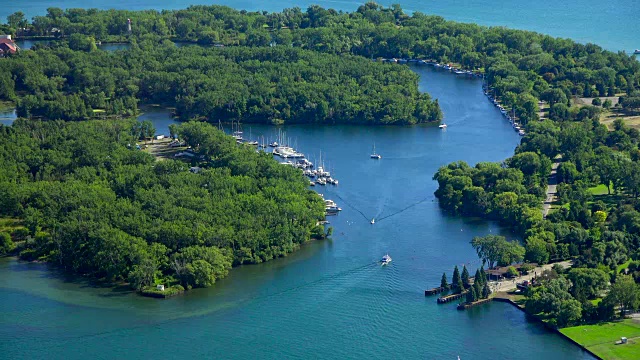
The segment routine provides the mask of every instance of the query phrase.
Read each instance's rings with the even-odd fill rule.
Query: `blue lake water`
[[[6,125],[10,125],[14,122],[17,117],[16,110],[14,109],[0,109],[0,124]]]
[[[424,288],[437,285],[443,270],[450,274],[454,264],[478,265],[469,241],[473,236],[494,233],[511,234],[492,223],[445,216],[439,209],[433,194],[437,184],[430,178],[440,165],[460,159],[473,163],[481,161],[500,161],[511,155],[520,138],[482,94],[479,81],[460,78],[424,67],[415,70],[421,75],[420,87],[439,100],[449,127],[445,132],[433,127],[284,126],[279,128],[244,124],[245,135],[273,140],[279,129],[316,163],[321,157],[340,183],[338,187],[316,188],[344,208],[341,214],[329,219],[336,230],[332,240],[309,244],[289,257],[264,264],[233,269],[230,276],[209,289],[199,290],[164,302],[94,287],[83,281],[65,276],[42,264],[31,264],[0,258],[0,355],[12,359],[149,358],[226,358],[230,359],[281,358],[354,358],[455,359],[458,354],[463,359],[592,359],[589,355],[526,317],[511,306],[495,303],[459,313],[453,305],[435,305],[435,299],[422,296]],[[408,0],[400,2],[406,10],[440,15],[452,20],[531,30],[598,44],[613,51],[640,48],[640,6],[636,0],[502,1],[475,0],[454,2]],[[43,15],[49,6],[142,9],[175,9],[203,1],[78,1],[20,0],[0,6],[0,19],[19,9],[29,16]],[[313,3],[344,10],[355,10],[361,1],[275,1],[265,2],[223,0],[216,3],[252,10],[278,11],[293,6],[304,8]],[[168,111],[151,108],[138,118],[153,120],[158,134],[168,134],[167,126],[174,121]],[[391,265],[383,269],[374,262],[387,251],[394,259]],[[10,124],[16,116],[14,112],[0,113],[0,123]],[[383,158],[378,162],[368,158],[373,142]],[[371,217],[379,219],[374,226],[368,223]],[[398,1],[378,1],[386,6]]]
[[[498,302],[460,313],[453,304],[437,305],[434,297],[423,297],[424,289],[439,284],[442,271],[451,274],[452,266],[466,264],[474,271],[479,262],[469,242],[473,236],[495,233],[514,236],[490,222],[448,216],[441,212],[433,195],[437,185],[431,178],[438,167],[452,161],[500,161],[511,155],[520,138],[482,93],[480,80],[462,78],[427,67],[414,68],[421,75],[420,88],[439,99],[449,128],[443,131],[435,127],[284,126],[280,128],[243,124],[244,133],[256,139],[274,139],[279,129],[316,163],[322,158],[341,185],[315,188],[344,209],[339,215],[328,218],[335,230],[332,240],[309,243],[291,256],[258,265],[238,268],[211,288],[192,291],[185,295],[161,301],[94,287],[83,281],[63,275],[43,265],[0,258],[0,352],[9,359],[149,358],[213,358],[236,359],[329,358],[352,359],[385,357],[407,359],[471,359],[592,359],[587,354],[561,337],[528,320],[519,310]],[[158,130],[170,119],[167,113],[144,112],[152,120],[158,118]],[[390,265],[382,268],[376,261],[387,252],[394,258]],[[369,156],[373,143],[383,159],[373,161]],[[368,222],[373,216],[378,220],[374,226]]]

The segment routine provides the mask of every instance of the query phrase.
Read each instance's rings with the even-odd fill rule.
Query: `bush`
[[[565,270],[565,269],[562,265],[558,264],[554,264],[552,268],[557,274],[562,274]]]
[[[15,230],[11,234],[13,238],[18,241],[25,240],[29,235],[29,231],[25,228],[19,228]]]
[[[602,104],[602,102],[600,98],[594,98],[592,101],[592,105],[597,106],[603,105]]]
[[[520,270],[521,270],[523,274],[527,274],[536,267],[532,266],[534,265],[529,264],[525,264],[521,266]]]
[[[0,256],[3,255],[10,253],[15,247],[15,245],[12,240],[10,235],[8,233],[4,232],[0,232]]]
[[[142,288],[141,293],[144,296],[159,298],[166,298],[180,294],[185,291],[184,287],[180,285],[176,285],[167,287],[166,286],[164,291],[158,290],[155,285],[149,286]]]
[[[507,271],[506,276],[510,278],[515,277],[517,277],[519,274],[515,267],[511,266],[507,269]]]

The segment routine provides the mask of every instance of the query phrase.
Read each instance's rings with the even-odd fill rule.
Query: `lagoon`
[[[338,187],[315,188],[344,209],[339,215],[329,218],[335,231],[331,240],[310,243],[288,257],[262,264],[237,268],[211,288],[196,290],[169,300],[146,299],[130,293],[96,287],[80,279],[65,276],[43,264],[29,264],[10,259],[0,259],[0,333],[2,353],[13,359],[149,358],[223,358],[227,359],[334,358],[354,359],[387,357],[409,359],[489,359],[592,359],[588,354],[534,322],[509,305],[496,302],[459,313],[454,304],[437,305],[434,298],[424,298],[423,289],[438,285],[443,271],[450,277],[453,266],[467,264],[472,273],[479,264],[469,241],[473,236],[497,233],[513,238],[513,234],[491,222],[447,216],[440,210],[433,194],[437,185],[431,178],[439,166],[459,159],[472,163],[503,160],[511,155],[520,138],[482,92],[481,80],[458,77],[429,67],[416,67],[422,90],[439,99],[448,128],[444,131],[432,126],[396,127],[329,126],[291,126],[275,127],[244,124],[244,134],[273,139],[279,129],[316,163],[321,157],[340,183]],[[155,121],[158,129],[170,119],[167,112],[146,112],[149,119]],[[394,258],[390,265],[382,268],[376,261],[387,252]],[[377,161],[368,158],[373,143],[383,158]],[[377,220],[374,226],[368,222],[374,216]]]

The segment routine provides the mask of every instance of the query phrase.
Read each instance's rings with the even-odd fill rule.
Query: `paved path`
[[[525,280],[531,280],[535,275],[539,275],[545,270],[551,269],[555,264],[558,264],[562,266],[566,269],[570,268],[572,265],[572,261],[568,260],[569,261],[565,261],[552,264],[548,264],[537,267],[526,275],[521,276],[514,279],[509,279],[496,282],[496,281],[489,282],[492,292],[505,292],[516,288],[516,284]]]
[[[557,169],[562,160],[561,156],[559,154],[554,160],[552,167],[551,173],[548,179],[548,184],[546,193],[546,197],[543,205],[542,214],[545,219],[551,207],[551,204],[555,201],[556,197],[557,189]]]

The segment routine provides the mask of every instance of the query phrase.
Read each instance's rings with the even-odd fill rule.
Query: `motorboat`
[[[387,254],[385,255],[384,255],[380,261],[382,265],[386,265],[390,263],[392,261],[391,257]]]
[[[375,224],[375,220],[373,217],[370,222],[371,224]]]
[[[328,206],[324,208],[326,209],[325,210],[327,215],[335,215],[339,213],[342,209],[336,206]]]
[[[271,143],[268,145],[271,147],[277,147],[279,146],[278,142],[275,141]]]
[[[639,53],[640,55],[640,49],[636,49],[634,52],[634,54],[638,55]]]
[[[447,127],[447,125],[443,123],[444,124],[440,124],[439,127],[441,129],[446,129]]]

